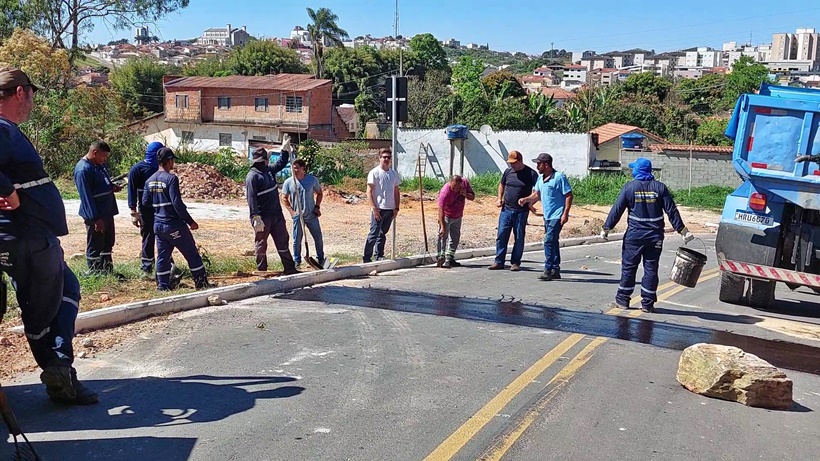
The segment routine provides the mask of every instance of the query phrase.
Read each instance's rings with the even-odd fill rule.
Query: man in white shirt
[[[376,260],[383,260],[387,233],[399,211],[400,198],[399,185],[401,180],[399,174],[390,167],[393,152],[388,148],[381,148],[379,152],[380,164],[369,172],[367,180],[367,195],[371,208],[371,227],[365,245],[363,259],[364,263],[371,263],[375,246]]]

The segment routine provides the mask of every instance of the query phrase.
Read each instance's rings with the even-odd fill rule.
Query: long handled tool
[[[21,429],[18,423],[4,392],[2,390],[2,386],[0,386],[0,412],[7,427],[9,432],[14,438],[15,451],[12,460],[17,461],[43,461],[43,458],[38,455],[33,446]],[[22,437],[24,444],[18,441],[18,437]]]
[[[305,244],[305,259],[312,268],[319,270],[325,269],[317,260],[310,256],[309,245],[307,236],[308,232],[303,214],[302,205],[302,201],[299,192],[300,187],[297,179],[293,176],[294,185],[294,189],[296,192],[296,210],[299,216],[300,224],[302,228],[303,236]],[[306,195],[307,191],[302,188],[303,191]]]

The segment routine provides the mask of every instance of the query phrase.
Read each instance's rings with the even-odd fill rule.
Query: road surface
[[[538,282],[542,253],[526,253],[523,272],[488,271],[489,259],[472,260],[453,270],[419,267],[176,315],[146,336],[133,338],[117,349],[77,362],[82,374],[101,395],[101,404],[86,408],[63,408],[47,401],[35,374],[5,387],[24,427],[45,459],[108,460],[471,460],[475,459],[538,460],[598,459],[609,460],[817,460],[820,446],[820,298],[810,292],[777,289],[778,303],[770,313],[718,302],[713,240],[707,240],[709,262],[696,289],[681,289],[662,278],[657,314],[609,309],[619,280],[619,242],[563,249],[563,281]],[[794,407],[788,411],[770,411],[698,396],[683,389],[674,379],[681,348],[701,341],[738,345],[784,367],[794,382]],[[679,240],[669,238],[662,259],[661,275],[668,275]]]

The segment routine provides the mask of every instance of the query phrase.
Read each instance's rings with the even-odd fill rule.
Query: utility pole
[[[399,0],[395,0],[395,7],[394,30],[394,37],[399,45],[400,67],[399,72],[399,76],[403,76],[403,40],[399,40]]]
[[[551,63],[554,58],[553,53],[554,47],[554,42],[551,42],[550,57],[550,59]]]

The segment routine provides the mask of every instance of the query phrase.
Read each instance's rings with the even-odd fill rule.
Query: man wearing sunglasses
[[[365,245],[363,257],[363,263],[371,263],[375,251],[376,260],[383,260],[387,233],[390,229],[392,223],[399,211],[400,201],[399,185],[401,180],[398,172],[391,168],[392,152],[390,148],[381,148],[379,152],[379,165],[369,172],[367,182],[367,195],[371,208],[371,227]]]

